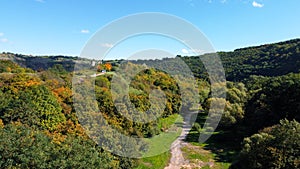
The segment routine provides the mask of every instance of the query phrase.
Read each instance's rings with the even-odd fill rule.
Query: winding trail
[[[195,112],[191,112],[187,114],[184,118],[185,119],[183,124],[182,131],[179,137],[172,143],[171,148],[171,155],[172,155],[168,166],[163,169],[179,169],[184,165],[188,165],[189,163],[189,161],[184,159],[181,149],[182,145],[185,143],[184,140],[188,134],[192,126],[188,123],[185,123],[190,121],[192,115],[198,113],[196,110]]]

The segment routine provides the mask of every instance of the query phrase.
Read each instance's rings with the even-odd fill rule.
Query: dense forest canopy
[[[74,108],[72,79],[74,74],[83,75],[87,72],[93,75],[96,71],[100,76],[82,76],[74,85],[94,85],[94,90],[99,111],[95,112],[90,109],[89,115],[94,117],[103,116],[107,124],[114,127],[117,131],[125,135],[140,138],[151,138],[172,129],[171,120],[183,109],[200,111],[193,129],[199,132],[209,132],[209,128],[203,128],[203,121],[207,118],[211,102],[218,101],[225,104],[224,113],[217,129],[216,140],[222,142],[222,153],[231,150],[238,152],[233,159],[226,159],[232,164],[231,168],[299,168],[300,134],[300,72],[300,38],[289,41],[239,49],[231,52],[218,52],[223,64],[226,73],[227,99],[211,96],[209,78],[199,58],[204,56],[177,56],[177,58],[164,58],[171,63],[169,70],[177,71],[175,59],[181,59],[188,65],[195,76],[198,87],[200,107],[184,104],[181,99],[179,86],[174,78],[164,71],[151,68],[139,72],[130,83],[128,97],[113,99],[111,91],[111,83],[123,60],[105,61],[88,60],[76,57],[52,56],[37,57],[8,53],[0,53],[0,168],[100,168],[136,168],[140,163],[140,159],[122,157],[108,151],[95,143],[93,139],[88,136],[86,132],[95,132],[84,130]],[[166,97],[166,106],[160,117],[155,120],[145,123],[135,122],[121,115],[130,113],[133,108],[141,112],[140,119],[144,116],[144,112],[150,108],[150,102],[149,95],[153,89],[162,90]],[[134,69],[142,65],[162,64],[161,60],[135,60],[129,61],[129,66]],[[115,140],[113,148],[123,146],[122,141],[112,130],[105,128],[106,132],[99,134],[105,134],[107,139]],[[133,153],[147,152],[150,148],[147,142],[135,143],[129,151]],[[72,71],[78,62],[87,68],[86,72]],[[94,78],[94,84],[90,84],[87,78]],[[89,124],[97,126],[99,122],[95,120]],[[84,88],[76,88],[82,93],[87,92]],[[84,107],[78,109],[88,109],[89,103]],[[188,87],[189,81],[181,84]],[[88,103],[89,98],[81,98]],[[192,90],[187,96],[193,96]],[[218,109],[210,111],[218,113]],[[189,138],[196,138],[191,134]],[[123,104],[129,102],[133,104]]]
[[[222,61],[223,67],[224,67],[227,80],[232,81],[240,81],[253,75],[272,76],[278,76],[283,75],[294,72],[295,73],[299,72],[300,63],[299,59],[300,51],[300,39],[295,39],[293,40],[271,44],[263,45],[255,47],[251,47],[238,49],[231,52],[217,52],[217,53]],[[196,77],[207,79],[208,77],[207,73],[203,64],[200,60],[201,57],[206,57],[213,54],[205,54],[200,56],[182,56],[178,55],[190,68]],[[159,62],[154,60],[137,60],[132,62],[134,63],[159,64]],[[172,58],[165,58],[165,60],[172,60]]]

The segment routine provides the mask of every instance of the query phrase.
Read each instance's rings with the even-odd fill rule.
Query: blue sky
[[[86,43],[93,35],[95,32],[109,23],[119,18],[132,14],[144,12],[161,12],[177,16],[184,19],[198,27],[206,36],[217,51],[229,51],[237,48],[281,41],[300,37],[300,1],[298,0],[188,0],[0,0],[0,52],[8,52],[37,55],[59,55],[57,54],[78,56]],[[149,39],[145,38],[137,38],[118,50],[112,51],[114,56],[124,55],[133,51],[148,47],[151,48],[160,45],[164,48],[163,45],[168,44],[164,39],[160,40],[155,37],[156,43],[152,46],[148,43]],[[188,54],[184,47],[174,44],[171,54]],[[104,44],[109,48],[112,44]],[[129,47],[132,51],[124,50]]]

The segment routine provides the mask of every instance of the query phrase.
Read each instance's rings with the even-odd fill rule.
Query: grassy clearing
[[[211,167],[218,169],[229,168],[230,165],[234,160],[237,156],[239,151],[239,142],[237,137],[235,133],[223,131],[217,131],[213,132],[212,136],[204,143],[199,144],[201,143],[198,142],[199,134],[194,127],[192,129],[189,133],[186,139],[186,142],[190,143],[191,146],[194,146],[195,149],[199,148],[200,149],[198,154],[194,152],[192,151],[194,150],[184,150],[188,159],[197,159],[203,161],[203,162],[214,161],[214,167]],[[197,121],[202,127],[206,119],[206,115],[204,113],[200,113],[197,117]]]
[[[167,152],[163,153],[157,156],[149,157],[141,159],[141,160],[138,167],[134,168],[137,169],[147,169],[151,168],[156,169],[162,169],[166,166],[167,166],[168,163],[170,158],[171,158],[171,154],[170,152]]]
[[[173,127],[173,126],[179,128],[177,127],[181,127],[183,122],[183,118],[179,115],[177,114],[173,114],[166,118],[160,119],[158,123],[158,128],[161,129],[169,129]]]
[[[205,150],[203,146],[197,145],[197,146],[190,144],[188,144],[182,148],[182,151],[185,158],[189,160],[191,164],[193,164],[202,168],[213,169],[228,169],[230,165],[230,163],[223,162],[219,162],[215,160],[215,154],[208,150]]]
[[[196,130],[192,130],[189,134],[187,141],[187,143],[188,141],[192,147],[193,145],[193,149],[183,148],[183,150],[185,153],[187,159],[196,159],[200,160],[204,162],[208,162],[213,161],[215,165],[210,168],[219,169],[225,169],[229,168],[229,167],[236,157],[238,153],[238,150],[236,150],[237,145],[240,145],[233,142],[229,142],[225,139],[221,139],[224,137],[222,137],[224,133],[222,132],[214,132],[214,133],[205,143],[201,143],[197,142],[198,136],[199,138],[199,134]],[[197,150],[198,148],[198,153],[193,150]],[[205,167],[208,168],[210,167]]]
[[[144,158],[140,159],[139,166],[135,169],[146,169],[151,168],[160,169],[165,167],[168,163],[171,156],[170,152],[170,148],[171,144],[175,141],[180,134],[181,130],[180,126],[182,125],[183,120],[181,116],[176,114],[177,115],[172,115],[167,118],[161,119],[159,122],[159,126],[161,129],[165,129],[166,131],[162,133],[161,134],[145,140],[148,144],[149,146],[149,150],[144,154]]]
[[[176,131],[178,132],[173,132],[173,131],[165,133],[160,134],[160,135],[152,137],[151,139],[146,139],[146,143],[147,142],[149,146],[149,150],[142,156],[146,157],[153,156],[159,154],[169,151],[170,149],[171,144],[175,141],[180,134],[181,132],[181,130]]]

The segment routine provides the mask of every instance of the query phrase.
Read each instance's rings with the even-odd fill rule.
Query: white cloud
[[[203,54],[204,52],[204,50],[198,49],[182,49],[181,52],[181,54],[193,54],[191,55]]]
[[[265,5],[260,3],[259,3],[255,1],[253,1],[252,5],[254,6],[252,7],[261,8]]]
[[[9,42],[9,40],[8,39],[4,37],[4,33],[2,32],[0,32],[0,42],[3,43]]]
[[[34,0],[37,2],[41,3],[45,3],[45,0]]]
[[[192,52],[200,54],[203,54],[205,51],[201,49],[194,49]]]
[[[107,48],[111,48],[115,45],[108,43],[104,43],[100,45],[103,47]]]
[[[1,38],[0,41],[4,43],[8,42],[8,39],[6,38]]]
[[[180,51],[184,54],[188,54],[190,52],[186,49],[183,49]]]
[[[90,33],[90,31],[86,29],[84,29],[80,31],[82,32],[80,33],[86,34]]]

